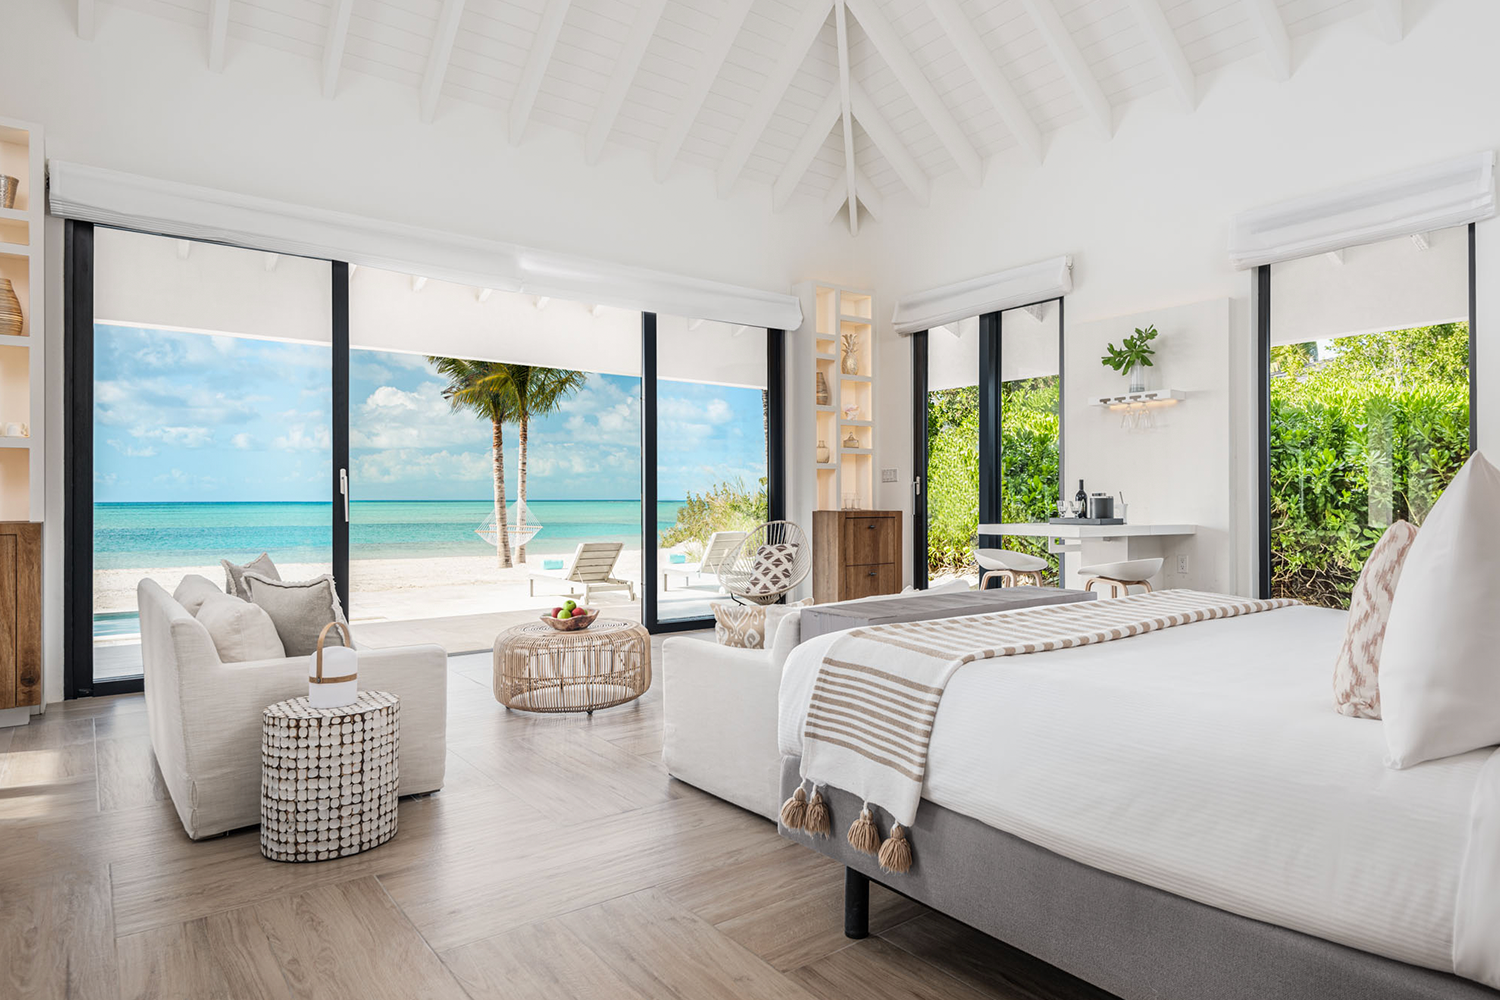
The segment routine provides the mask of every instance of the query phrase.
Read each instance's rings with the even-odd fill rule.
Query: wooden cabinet
[[[41,524],[32,522],[0,522],[0,710],[40,704],[42,683],[41,626]]]
[[[813,594],[815,602],[820,604],[899,592],[901,588],[902,516],[899,511],[835,510],[818,510],[813,512]]]

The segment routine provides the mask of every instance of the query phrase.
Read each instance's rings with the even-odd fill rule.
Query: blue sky
[[[328,347],[102,325],[96,327],[95,488],[97,502],[325,500],[330,480],[331,402]],[[440,394],[444,384],[420,356],[355,350],[351,356],[351,475],[354,499],[438,500],[490,498],[492,485],[489,423],[466,413],[453,413]],[[528,491],[533,499],[632,499],[640,495],[640,415],[638,378],[596,374],[556,412],[534,422],[530,432]],[[663,381],[659,389],[659,496],[674,500],[723,480],[739,478],[752,485],[765,471],[761,390]],[[514,499],[517,456],[516,428],[505,429],[508,498]]]

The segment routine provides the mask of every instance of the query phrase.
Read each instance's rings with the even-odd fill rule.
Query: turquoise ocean
[[[330,562],[332,503],[107,503],[94,506],[94,566],[99,569],[136,569],[210,565],[225,557],[240,563],[268,551],[278,563]],[[484,555],[494,550],[475,533],[494,508],[489,501],[353,501],[350,506],[351,559],[429,558],[440,556]],[[630,548],[639,548],[641,520],[639,500],[528,500],[528,510],[544,528],[528,545],[528,556],[569,554],[585,540],[620,541]],[[657,503],[658,531],[675,524],[680,500]]]

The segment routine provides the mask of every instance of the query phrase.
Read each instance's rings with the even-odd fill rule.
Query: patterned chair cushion
[[[1336,711],[1347,716],[1374,719],[1381,718],[1378,678],[1379,663],[1392,603],[1405,559],[1417,534],[1417,529],[1404,520],[1398,520],[1389,527],[1373,549],[1358,578],[1352,594],[1345,639],[1335,664],[1334,687]]]
[[[752,562],[746,590],[750,594],[770,595],[780,593],[790,588],[793,582],[793,573],[799,546],[794,543],[760,545]]]

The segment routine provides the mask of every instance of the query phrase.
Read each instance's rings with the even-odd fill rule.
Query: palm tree
[[[584,386],[588,377],[584,372],[516,364],[501,365],[506,371],[495,375],[497,382],[504,380],[511,403],[511,419],[518,424],[519,440],[518,473],[518,529],[524,526],[528,477],[527,460],[530,419],[556,411],[563,400]],[[526,561],[525,546],[523,542],[518,549],[517,560],[522,563]]]
[[[491,421],[492,429],[494,493],[498,566],[506,569],[513,565],[506,521],[506,500],[502,430],[504,422],[514,419],[516,411],[516,398],[509,380],[509,366],[502,363],[454,358],[428,357],[437,373],[449,381],[442,393],[455,411],[467,409]],[[522,475],[524,483],[524,458]]]

